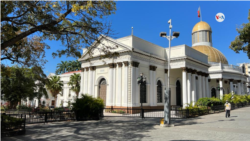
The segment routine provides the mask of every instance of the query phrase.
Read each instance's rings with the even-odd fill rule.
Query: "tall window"
[[[157,85],[157,103],[162,103],[162,84],[160,80],[158,80]]]

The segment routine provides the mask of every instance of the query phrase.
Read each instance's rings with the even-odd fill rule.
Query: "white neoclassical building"
[[[249,93],[248,82],[248,75],[244,74],[241,67],[229,65],[225,56],[217,49],[212,46],[212,30],[208,23],[201,21],[194,26],[192,32],[192,47],[185,45],[180,45],[171,47],[170,64],[170,79],[167,75],[168,70],[167,67],[169,53],[168,49],[154,44],[133,35],[115,39],[103,36],[99,37],[100,43],[94,42],[91,47],[94,47],[91,59],[84,48],[82,56],[79,60],[82,64],[82,70],[74,73],[81,73],[81,93],[91,95],[95,97],[99,97],[104,100],[106,107],[122,108],[129,107],[135,108],[140,107],[140,91],[144,91],[143,102],[143,106],[149,108],[163,108],[163,102],[164,96],[163,91],[167,86],[168,79],[169,79],[171,91],[171,105],[181,106],[185,107],[188,103],[195,102],[200,98],[205,97],[213,97],[222,98],[223,94],[227,94],[233,91],[238,94],[245,94]],[[67,83],[72,72],[60,75],[65,84],[62,95],[58,95],[57,106],[67,106],[68,101],[72,101],[72,98],[75,94],[69,90]],[[110,58],[100,59],[100,55],[104,55],[99,51],[105,46],[115,47],[109,52],[118,52],[119,56]],[[137,78],[142,72],[146,78],[146,86],[137,85]]]

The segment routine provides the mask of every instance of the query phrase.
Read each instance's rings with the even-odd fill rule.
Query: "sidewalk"
[[[126,141],[131,140],[144,140],[148,141],[151,140],[155,141],[168,140],[221,140],[246,141],[250,139],[250,107],[245,107],[231,111],[231,118],[225,118],[225,112],[218,113],[201,116],[197,118],[175,120],[171,121],[175,124],[175,127],[161,127],[159,126],[161,118],[147,118],[143,119],[134,117],[106,117],[102,120],[98,121],[65,122],[58,122],[45,124],[27,125],[27,130],[26,135],[22,136],[18,136],[9,138],[4,138],[1,140],[10,141],[22,141],[37,140],[41,141],[45,140],[68,141],[68,140],[77,141],[108,140],[122,140]]]

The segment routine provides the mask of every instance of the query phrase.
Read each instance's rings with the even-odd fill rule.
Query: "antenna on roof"
[[[132,29],[131,34],[132,36],[133,34],[133,27],[131,27],[131,31]]]

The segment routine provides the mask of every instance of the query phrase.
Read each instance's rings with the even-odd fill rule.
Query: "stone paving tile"
[[[250,107],[247,107],[231,111],[231,118],[225,118],[224,113],[219,113],[203,116],[196,118],[180,120],[173,120],[173,123],[177,126],[173,127],[159,127],[160,118],[145,118],[147,119],[133,118],[113,117],[105,118],[100,121],[67,122],[58,122],[46,124],[39,124],[27,125],[27,130],[26,135],[13,137],[2,138],[3,141],[26,141],[33,140],[46,141],[44,140],[67,141],[71,140],[74,141],[81,141],[104,140],[119,140],[131,141],[135,140],[156,141],[169,140],[173,141],[180,140],[209,140],[242,141],[250,141]]]

